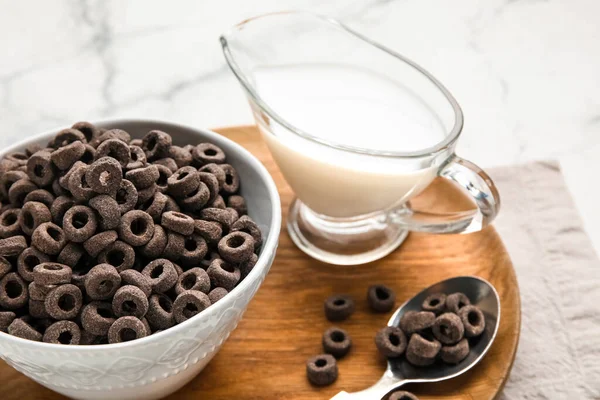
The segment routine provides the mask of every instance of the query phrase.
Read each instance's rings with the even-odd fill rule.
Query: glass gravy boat
[[[226,60],[245,91],[258,127],[284,177],[296,194],[287,218],[288,232],[296,245],[312,257],[332,264],[349,265],[366,263],[387,255],[403,242],[409,231],[437,233],[466,233],[480,230],[491,222],[499,212],[500,198],[492,180],[477,166],[456,156],[453,152],[463,125],[463,114],[457,102],[440,82],[414,62],[351,30],[337,21],[305,12],[282,12],[251,18],[235,26],[220,38]],[[448,179],[463,189],[474,201],[476,208],[469,211],[442,213],[412,209],[408,201],[427,187],[437,177]]]

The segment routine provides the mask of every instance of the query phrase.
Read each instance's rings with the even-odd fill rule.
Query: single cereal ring
[[[419,311],[407,311],[402,317],[400,321],[399,326],[408,336],[416,332],[432,327],[435,321],[436,316],[433,312],[425,311],[417,312]]]
[[[46,262],[35,266],[33,271],[34,283],[40,286],[54,285],[70,283],[71,281],[72,269],[68,266],[63,264],[52,262]]]
[[[83,248],[79,243],[69,242],[60,252],[57,258],[57,262],[68,266],[72,268],[76,266],[81,262],[85,252]]]
[[[43,302],[47,296],[50,291],[55,288],[55,285],[51,285],[45,286],[38,285],[34,282],[31,282],[28,286],[30,301],[39,301]]]
[[[137,205],[140,206],[152,198],[158,190],[158,186],[156,184],[152,184],[152,185],[146,188],[142,189],[138,189],[138,198]]]
[[[452,364],[457,364],[466,358],[469,354],[470,349],[468,339],[464,338],[456,344],[451,346],[443,346],[440,352],[441,358],[445,363]]]
[[[44,203],[49,210],[55,200],[55,196],[47,190],[43,189],[37,189],[27,194],[24,200],[24,203],[31,202],[35,201],[36,202]]]
[[[190,165],[192,162],[192,155],[190,151],[178,146],[172,145],[169,150],[169,157],[174,160],[178,168]]]
[[[184,272],[178,277],[177,282],[174,289],[177,295],[189,290],[199,291],[208,294],[210,290],[211,286],[210,279],[206,271],[201,268],[196,267]]]
[[[166,194],[167,200],[164,210],[165,212],[170,211],[175,211],[177,212],[182,211],[177,203],[171,196],[167,195]]]
[[[164,194],[159,191],[157,191],[151,198],[142,204],[139,208],[142,211],[144,211],[150,215],[153,219],[155,223],[159,223],[167,202],[167,198]]]
[[[129,164],[131,160],[130,155],[130,149],[128,144],[120,140],[116,139],[108,139],[99,144],[96,150],[96,160],[105,157],[109,157],[114,159],[120,163],[121,168],[125,168]]]
[[[213,202],[206,205],[207,208],[212,208],[225,209],[226,207],[225,201],[221,195],[218,195]]]
[[[17,270],[20,276],[26,281],[31,282],[34,280],[33,269],[38,265],[42,263],[50,261],[50,257],[43,252],[32,246],[25,249],[19,256],[17,260]]]
[[[158,293],[164,293],[173,287],[176,283],[178,278],[178,274],[173,264],[170,260],[164,259],[157,259],[149,263],[141,272],[144,275],[150,279],[153,292]]]
[[[8,332],[8,328],[12,322],[13,322],[16,317],[16,313],[9,311],[0,311],[0,332],[4,332],[6,333]]]
[[[219,147],[211,143],[200,143],[194,148],[192,152],[192,156],[194,163],[198,166],[202,166],[210,163],[219,164],[223,164],[226,160],[226,156],[223,150]]]
[[[436,318],[432,331],[436,339],[440,341],[442,344],[451,345],[461,341],[464,335],[464,327],[460,317],[453,313],[444,313]]]
[[[445,305],[447,310],[456,314],[458,314],[459,310],[463,307],[471,304],[469,298],[463,293],[458,292],[449,295],[446,297],[446,301]]]
[[[440,342],[433,338],[430,340],[417,333],[413,333],[410,339],[407,347],[405,356],[408,362],[416,366],[428,366],[434,363],[439,352],[440,352],[441,346]]]
[[[196,219],[194,222],[194,231],[205,239],[209,243],[217,243],[222,237],[223,231],[221,225],[217,222],[212,221],[208,221]]]
[[[188,290],[179,294],[173,303],[173,314],[176,322],[181,323],[191,318],[210,306],[211,302],[207,295],[201,291],[193,290]]]
[[[215,251],[209,251],[200,263],[200,267],[206,270],[207,270],[210,265],[213,261],[217,259],[221,259],[219,254]]]
[[[84,144],[84,152],[78,161],[79,161],[87,165],[90,165],[95,160],[96,152],[95,148],[88,144]]]
[[[21,206],[23,203],[26,196],[31,192],[38,189],[38,186],[32,181],[26,178],[25,179],[21,179],[13,184],[11,186],[8,192],[8,198],[10,202],[13,206]]]
[[[236,266],[228,263],[221,259],[215,259],[210,265],[207,270],[209,276],[213,287],[222,287],[229,291],[233,290],[240,280],[241,276],[240,269]]]
[[[374,285],[369,287],[367,294],[367,299],[370,309],[375,312],[382,313],[389,312],[394,306],[396,298],[395,292],[390,288],[384,285]]]
[[[94,125],[85,121],[81,121],[74,124],[71,128],[80,131],[84,136],[87,142],[91,142],[94,138],[98,137],[101,133],[100,129]]]
[[[81,338],[81,331],[79,327],[75,322],[65,320],[54,323],[47,328],[43,336],[43,341],[47,343],[70,345],[76,345],[80,344]]]
[[[256,264],[258,260],[258,256],[256,254],[252,254],[250,258],[244,262],[239,265],[240,270],[241,274],[241,279],[243,279],[247,276],[248,276]]]
[[[196,234],[192,234],[191,236],[185,237],[184,242],[184,248],[179,260],[181,264],[185,267],[193,267],[199,265],[205,256],[208,251],[208,247],[205,240],[201,236]]]
[[[88,167],[85,175],[85,179],[90,188],[95,192],[99,194],[114,194],[119,190],[123,176],[120,162],[111,157],[103,157],[98,159]]]
[[[9,334],[18,337],[34,341],[42,341],[42,334],[36,330],[30,325],[21,318],[15,318],[8,327],[7,330]]]
[[[163,166],[167,168],[173,173],[179,169],[179,168],[176,163],[172,158],[168,157],[164,158],[163,158],[153,161],[153,164],[159,166]]]
[[[193,191],[189,193],[185,196],[181,198],[181,205],[185,210],[194,212],[200,210],[208,203],[210,196],[210,192],[207,186],[204,182],[199,182],[198,186]]]
[[[340,321],[344,320],[348,318],[354,313],[355,309],[355,302],[350,296],[346,295],[332,295],[325,300],[324,305],[324,309],[325,315],[328,320],[333,322]]]
[[[124,242],[117,240],[100,253],[98,257],[98,262],[112,265],[120,272],[132,268],[135,262],[135,252],[132,246]]]
[[[77,205],[68,210],[63,217],[63,230],[67,239],[68,240],[77,243],[82,243],[94,235],[98,226],[96,216],[93,210],[89,207],[81,205]]]
[[[342,358],[347,355],[350,350],[352,346],[352,341],[348,333],[343,329],[334,327],[326,330],[323,335],[322,340],[322,345],[325,353],[330,354],[337,359]]]
[[[117,319],[111,326],[108,332],[108,340],[110,344],[116,343],[120,343],[142,338],[149,335],[152,332],[149,332],[141,320],[132,316],[124,316]]]
[[[423,311],[429,311],[433,312],[437,315],[441,314],[445,311],[446,307],[446,295],[442,293],[435,293],[430,295],[423,301],[422,306]]]
[[[218,249],[219,253],[224,260],[228,262],[238,264],[247,261],[252,255],[254,251],[254,240],[251,235],[240,231],[232,232],[222,238],[218,243]]]
[[[157,191],[161,192],[162,193],[166,193],[168,189],[168,178],[174,173],[169,168],[163,165],[160,165],[154,164],[157,168],[159,173],[159,177],[156,181],[157,187]]]
[[[58,196],[51,206],[50,209],[52,220],[55,224],[62,224],[65,212],[75,205],[75,201],[73,198],[66,196]]]
[[[0,306],[6,310],[16,310],[26,305],[29,299],[29,295],[27,285],[23,279],[15,272],[12,272],[5,275],[0,281]]]
[[[136,205],[138,201],[138,194],[137,190],[134,185],[130,181],[123,179],[120,184],[120,186],[115,196],[116,201],[119,206],[119,211],[121,215],[133,209]]]
[[[146,156],[143,150],[140,146],[130,144],[129,147],[130,157],[130,161],[125,168],[127,170],[131,170],[144,167],[147,165],[147,161]],[[141,145],[141,139],[140,142]]]
[[[147,188],[156,183],[160,175],[159,172],[158,167],[152,164],[139,168],[130,170],[125,173],[125,179],[131,181],[138,190]]]
[[[86,293],[93,300],[106,300],[112,298],[119,287],[121,283],[121,278],[116,268],[109,264],[104,263],[95,266],[86,274],[84,282]]]
[[[148,160],[158,159],[169,155],[169,151],[172,144],[172,139],[170,135],[164,132],[157,130],[152,130],[145,135],[142,140],[142,147],[146,154]]]
[[[137,271],[132,269],[131,269],[120,272],[120,274],[123,284],[127,285],[131,285],[137,287],[143,292],[146,297],[150,297],[152,290],[151,281],[148,277]]]
[[[54,165],[51,160],[51,153],[47,151],[41,150],[32,155],[27,162],[27,175],[29,179],[41,187],[45,187],[51,184],[55,178],[56,174]]]
[[[188,166],[179,169],[170,176],[167,180],[167,189],[168,193],[177,198],[185,197],[187,195],[195,191],[198,187],[200,183],[200,179],[197,171],[194,167]]]
[[[88,254],[93,257],[97,257],[100,253],[106,249],[117,240],[118,236],[117,232],[113,230],[98,233],[87,240],[83,243],[83,247]]]
[[[0,238],[8,238],[13,236],[18,235],[22,232],[20,221],[22,210],[18,208],[9,208],[0,214]]]
[[[199,172],[205,172],[213,174],[217,180],[219,184],[219,191],[221,190],[225,182],[226,176],[225,177],[225,172],[221,168],[220,166],[214,163],[210,163],[203,166],[198,169]]]
[[[28,302],[28,315],[36,319],[50,319],[51,317],[47,312],[45,308],[45,301],[37,301],[30,298]]]
[[[4,159],[0,159],[0,175],[2,175],[6,173],[17,169],[18,168],[23,167],[18,165],[19,164],[12,161]],[[27,171],[22,171],[25,172]]]
[[[185,240],[184,236],[174,232],[168,232],[167,237],[167,243],[163,251],[163,256],[168,259],[172,261],[178,261],[181,257],[185,248]]]
[[[101,336],[107,335],[109,329],[115,320],[112,311],[112,303],[96,301],[92,301],[84,306],[81,313],[81,324],[84,330],[94,335]]]
[[[211,301],[211,304],[214,304],[228,294],[228,292],[225,288],[219,287],[215,288],[209,292],[208,296],[210,301]]]
[[[200,219],[210,221],[218,222],[222,225],[223,229],[229,231],[234,223],[238,220],[237,213],[235,215],[226,209],[214,208],[206,208],[201,210],[199,214]],[[233,209],[228,209],[235,211]]]
[[[255,245],[255,249],[258,249],[262,244],[262,233],[260,229],[256,223],[247,215],[243,215],[233,223],[231,227],[231,231],[239,231],[244,232],[249,234],[253,237]]]
[[[165,228],[171,231],[185,235],[191,235],[194,230],[194,219],[184,214],[177,212],[168,211],[163,213],[161,220],[161,225]]]
[[[145,317],[148,321],[153,330],[161,329],[162,330],[172,327],[175,323],[173,312],[173,302],[169,297],[163,294],[152,294],[149,299],[149,308]]]
[[[149,242],[147,243],[139,249],[140,253],[146,257],[151,259],[156,258],[163,254],[164,250],[167,245],[167,235],[161,225],[155,225],[153,235]]]
[[[1,279],[8,273],[12,271],[12,264],[4,257],[0,256],[0,279]]]
[[[81,201],[86,201],[90,199],[95,195],[94,190],[90,187],[88,182],[87,173],[93,164],[88,166],[82,163],[71,168],[69,172],[68,183],[68,189],[71,193],[74,199]]]
[[[141,319],[148,311],[148,300],[146,294],[138,287],[131,285],[126,285],[119,288],[113,297],[112,304],[113,312],[117,317],[128,316],[133,316]]]
[[[118,202],[113,198],[108,195],[99,195],[89,200],[88,206],[97,212],[97,221],[101,230],[111,230],[118,227],[121,217],[120,208]]]
[[[72,284],[63,284],[52,289],[47,295],[46,299],[44,300],[47,313],[54,319],[59,320],[74,319],[78,314],[82,306],[82,292],[78,287]]]
[[[44,147],[41,145],[37,143],[33,143],[28,145],[25,147],[25,154],[29,157],[38,151],[42,150]]]
[[[227,202],[227,206],[236,210],[240,218],[248,213],[246,202],[243,196],[237,195],[233,195],[228,198]]]
[[[26,164],[27,160],[29,157],[26,153],[22,152],[14,152],[6,155],[4,158],[10,161],[15,163],[20,166],[22,166]]]
[[[486,324],[484,315],[481,310],[477,307],[472,305],[468,305],[463,307],[459,310],[458,314],[464,326],[464,334],[467,338],[479,336],[483,333]]]
[[[221,189],[223,193],[229,194],[233,194],[237,193],[240,187],[240,178],[238,173],[234,167],[229,164],[223,164],[219,166],[225,173],[225,181]]]
[[[102,143],[107,140],[116,139],[126,143],[128,143],[131,141],[131,137],[129,133],[123,130],[119,129],[111,129],[107,130],[98,136],[98,143],[96,147]]]
[[[0,239],[0,256],[6,257],[7,256],[17,256],[21,254],[27,247],[27,242],[25,236],[13,236],[8,238]]]
[[[10,188],[14,183],[22,179],[28,179],[28,174],[22,171],[12,170],[4,173],[0,174],[0,197],[7,199]]]
[[[154,231],[154,221],[150,215],[140,210],[133,210],[126,213],[122,216],[118,227],[118,231],[120,239],[133,246],[141,246],[146,244],[152,239]]]
[[[405,352],[407,345],[407,339],[404,333],[400,328],[393,326],[387,326],[378,331],[375,338],[376,347],[383,356],[389,358],[396,358],[401,356]]]
[[[53,163],[58,169],[62,171],[67,170],[77,161],[83,156],[86,150],[86,146],[80,141],[76,141],[71,143],[66,146],[58,148],[51,153],[50,158]]]
[[[219,194],[220,188],[219,182],[215,175],[211,173],[207,172],[197,172],[201,182],[205,184],[209,191],[209,197],[207,203],[213,202]]]
[[[56,149],[62,147],[66,146],[76,141],[80,141],[81,142],[86,143],[87,141],[84,134],[80,131],[75,129],[69,128],[62,130],[56,134],[53,140],[51,141],[50,146]]]
[[[419,400],[418,397],[411,393],[406,391],[397,391],[393,393],[388,397],[388,400]]]
[[[309,382],[317,386],[326,386],[336,382],[338,375],[338,366],[335,358],[329,354],[323,354],[312,358],[307,361],[306,371]]]

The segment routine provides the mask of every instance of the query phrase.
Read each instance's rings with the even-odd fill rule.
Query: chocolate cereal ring
[[[8,273],[12,271],[12,264],[4,257],[0,257],[0,279],[2,278]]]
[[[169,150],[172,144],[172,139],[170,135],[164,132],[157,130],[152,130],[145,135],[142,140],[142,147],[146,153],[148,160],[158,159],[169,155]]]
[[[52,220],[55,224],[62,224],[65,212],[75,205],[75,201],[73,198],[66,196],[58,196],[51,206],[50,209]]]
[[[38,301],[30,299],[28,303],[28,309],[29,313],[28,315],[37,320],[42,319],[50,319],[51,317],[47,312],[45,308],[45,301]]]
[[[190,151],[178,146],[172,145],[169,149],[168,156],[174,160],[178,168],[190,165],[192,162],[192,156]]]
[[[237,264],[242,263],[248,260],[254,252],[254,239],[247,233],[239,231],[235,231],[230,233],[222,238],[218,243],[218,249],[219,253],[224,260],[228,262]]]
[[[252,254],[250,258],[244,262],[239,265],[240,270],[241,274],[241,279],[244,279],[252,270],[256,264],[258,260],[258,256],[256,254]]]
[[[150,258],[150,259],[159,257],[163,253],[165,248],[167,245],[167,235],[161,225],[155,225],[153,235],[149,242],[140,248],[140,253],[146,257]]]
[[[163,330],[172,327],[175,323],[173,312],[173,302],[169,297],[163,294],[152,294],[149,299],[149,307],[145,317],[148,321],[153,330],[159,329]]]
[[[0,311],[0,332],[3,332],[7,333],[8,331],[8,326],[13,322],[16,317],[16,313],[9,311]]]
[[[55,149],[66,146],[76,141],[80,141],[81,142],[86,143],[87,141],[84,134],[80,131],[75,129],[69,128],[60,131],[55,135],[54,139],[50,143],[51,147],[55,148]]]
[[[224,200],[222,196],[220,195],[218,195],[213,202],[210,203],[205,206],[208,208],[214,208],[223,209],[227,208]]]
[[[131,285],[126,285],[119,288],[113,297],[112,304],[113,312],[117,317],[128,316],[133,316],[141,319],[148,311],[148,300],[146,294],[138,287]]]
[[[133,267],[135,260],[135,252],[132,246],[124,242],[117,240],[100,253],[98,257],[98,262],[112,265],[120,272]]]
[[[470,349],[468,339],[464,338],[456,344],[451,346],[442,346],[440,353],[441,358],[445,363],[452,364],[457,364],[463,360],[468,356]]]
[[[49,326],[44,333],[42,340],[47,343],[70,345],[76,345],[80,344],[81,338],[81,331],[78,325],[74,322],[66,320],[58,321]]]
[[[130,170],[125,173],[125,178],[132,182],[138,191],[147,188],[156,183],[159,177],[159,170],[155,165],[151,164],[144,167],[139,168]]]
[[[226,160],[226,156],[221,148],[211,143],[200,143],[193,149],[192,154],[193,160],[197,166],[202,166],[210,163],[219,164],[223,164]]]
[[[126,213],[122,216],[118,227],[118,231],[120,239],[133,246],[142,246],[149,242],[153,236],[154,230],[154,221],[150,215],[140,210],[133,210]]]
[[[194,231],[205,239],[209,243],[218,243],[222,236],[223,232],[221,225],[217,222],[212,221],[208,221],[196,219],[194,222]]]
[[[85,250],[89,255],[93,257],[97,257],[101,252],[105,250],[116,241],[118,237],[118,233],[113,230],[98,233],[93,236],[84,242],[83,246]]]
[[[124,214],[129,211],[133,209],[136,205],[138,201],[138,194],[137,190],[134,185],[130,181],[123,179],[120,184],[119,188],[116,193],[115,198],[119,206],[119,210],[120,214]]]
[[[229,291],[233,290],[239,281],[241,276],[240,269],[236,266],[228,263],[221,259],[214,259],[211,263],[207,270],[209,276],[213,287],[222,287]]]
[[[191,290],[198,291],[208,294],[210,290],[211,286],[210,279],[206,271],[201,268],[196,267],[182,273],[178,278],[174,288],[176,294],[178,295],[185,291]]]
[[[442,293],[435,293],[430,295],[423,301],[422,306],[423,311],[429,311],[433,312],[437,315],[441,314],[445,311],[446,307],[446,295]]]
[[[44,301],[50,291],[55,288],[55,285],[49,285],[45,286],[39,285],[32,281],[28,286],[30,300],[39,301]]]
[[[10,202],[13,206],[21,206],[23,203],[26,196],[31,192],[38,189],[38,187],[32,180],[26,179],[21,179],[16,182],[12,184],[8,192],[8,198]]]
[[[479,336],[483,333],[486,324],[484,315],[481,310],[477,307],[472,305],[468,305],[463,307],[459,310],[458,314],[464,326],[464,334],[467,338]]]
[[[350,296],[346,295],[332,295],[326,299],[324,305],[324,309],[325,315],[328,320],[333,322],[340,321],[344,320],[348,318],[354,313],[355,309],[355,302]]]
[[[211,302],[207,295],[201,291],[193,290],[188,290],[179,294],[173,303],[173,315],[177,323],[181,323],[191,318],[210,306]]]
[[[167,189],[168,193],[177,198],[183,197],[191,193],[198,188],[200,181],[197,170],[194,167],[188,166],[179,169],[170,176],[167,180]]]
[[[84,151],[82,155],[79,159],[79,161],[87,165],[88,165],[92,164],[96,157],[96,152],[95,148],[88,144],[84,144]]]
[[[47,151],[41,150],[32,155],[27,162],[27,175],[29,179],[41,187],[45,187],[51,184],[55,178],[56,174],[54,165],[51,160],[51,153]]]
[[[43,286],[63,284],[70,283],[71,281],[72,269],[68,266],[63,264],[52,262],[46,262],[35,266],[33,272],[34,282],[36,285]]]
[[[82,243],[94,235],[98,226],[96,216],[93,210],[89,207],[81,205],[77,205],[69,209],[65,214],[63,218],[63,230],[67,239],[68,240],[77,243]]]
[[[14,183],[22,179],[27,179],[28,176],[29,175],[22,171],[11,170],[0,174],[0,196],[5,199],[7,199],[10,188]]]
[[[112,303],[96,301],[92,301],[84,306],[81,313],[81,324],[84,330],[94,335],[101,336],[107,335],[109,329],[115,320],[112,311]]]
[[[124,168],[131,162],[130,155],[130,149],[128,144],[120,140],[116,139],[108,139],[99,144],[96,150],[96,158],[97,160],[104,157],[110,157],[114,159],[119,162],[122,168]]]
[[[180,202],[182,207],[186,210],[194,212],[202,209],[206,205],[209,200],[210,196],[210,192],[207,186],[204,182],[199,182],[198,186],[193,191],[182,197]]]
[[[52,289],[47,295],[45,300],[44,300],[47,313],[53,318],[57,320],[61,320],[72,319],[76,317],[80,310],[82,305],[82,292],[78,287],[72,284],[63,284]]]
[[[119,205],[115,199],[107,195],[100,195],[93,198],[89,201],[88,205],[97,212],[98,217],[97,219],[101,230],[109,230],[117,228],[121,217]]]
[[[199,172],[207,172],[213,174],[217,180],[219,184],[219,191],[221,190],[225,182],[226,176],[225,177],[225,172],[221,168],[220,166],[214,163],[210,163],[203,166],[198,169]]]
[[[221,189],[223,193],[230,194],[236,194],[240,187],[240,179],[239,175],[234,167],[229,164],[223,164],[219,166],[225,173],[225,181]]]
[[[22,210],[18,208],[9,208],[0,214],[0,238],[8,238],[20,234],[22,231],[20,221],[20,217]]]
[[[238,195],[233,195],[228,197],[227,203],[227,207],[229,207],[235,209],[240,217],[240,218],[245,215],[247,214],[247,207],[245,199],[242,196]]]
[[[146,188],[142,189],[138,189],[138,198],[137,205],[140,206],[152,198],[157,191],[158,187],[156,184],[152,184],[152,185]]]
[[[99,194],[114,194],[119,190],[123,176],[122,175],[122,170],[119,161],[111,157],[103,157],[98,159],[88,167],[85,173],[85,179],[90,188],[95,192]]]
[[[208,221],[220,222],[221,226],[228,231],[232,228],[232,225],[236,222],[238,214],[234,215],[226,209],[212,208],[206,208],[201,210],[199,214],[200,219]]]
[[[174,232],[169,232],[167,235],[167,243],[163,251],[163,256],[168,259],[172,261],[177,261],[180,259],[185,247],[185,240],[184,236]]]
[[[94,125],[85,121],[81,121],[74,124],[71,128],[79,131],[83,134],[88,144],[90,141],[101,134],[101,130]]]
[[[446,345],[451,345],[457,343],[463,338],[465,329],[460,317],[453,313],[445,313],[437,317],[432,328],[432,332],[437,340]]]
[[[109,264],[104,263],[95,266],[86,274],[84,282],[86,293],[93,300],[104,300],[109,299],[114,296],[115,293],[118,289],[121,283],[121,278],[116,268]]]
[[[34,341],[42,341],[42,334],[36,330],[30,325],[21,318],[15,318],[8,327],[7,330],[9,334],[18,337]]]
[[[400,328],[393,326],[387,326],[380,330],[376,335],[375,339],[376,347],[383,356],[387,358],[396,358],[401,356],[405,351],[407,347],[407,339],[405,334]]]
[[[38,151],[42,150],[44,148],[41,144],[37,143],[33,143],[28,145],[25,147],[25,154],[29,157]]]
[[[256,223],[247,215],[243,215],[238,219],[231,225],[231,231],[239,231],[247,233],[251,235],[254,239],[255,249],[258,249],[262,244],[262,233],[260,229]]]
[[[413,333],[410,339],[407,347],[405,356],[408,362],[416,366],[428,366],[434,363],[439,352],[440,352],[441,346],[440,342],[433,338],[429,339],[417,333]]]
[[[191,267],[199,265],[204,258],[208,250],[208,247],[205,240],[201,236],[196,234],[191,234],[193,235],[185,237],[184,242],[184,246],[183,251],[179,259],[180,263],[185,267]]]
[[[127,170],[131,170],[144,167],[147,165],[147,161],[146,156],[143,150],[140,146],[130,144],[129,147],[130,157],[130,161],[125,168]],[[141,140],[140,143],[141,145]]]
[[[107,140],[113,139],[117,139],[123,142],[128,143],[131,141],[131,137],[129,133],[121,129],[111,129],[107,130],[98,136],[98,147],[102,143]]]
[[[42,263],[50,261],[50,257],[45,253],[32,246],[25,249],[19,256],[17,260],[17,270],[20,276],[26,281],[31,282],[34,280],[33,269],[38,265]]]
[[[209,191],[209,197],[207,203],[213,202],[218,195],[220,190],[220,185],[218,180],[214,174],[207,172],[197,172],[201,182],[205,184]]]
[[[143,275],[149,278],[151,282],[152,290],[156,293],[164,293],[173,287],[176,283],[178,278],[178,274],[172,262],[164,258],[162,259],[158,259],[151,262],[141,271]]]
[[[150,297],[152,290],[151,281],[148,277],[137,271],[132,269],[131,269],[120,272],[120,274],[123,284],[130,285],[134,286],[138,288],[143,292],[146,297]]]
[[[157,191],[161,192],[162,193],[166,193],[168,189],[168,178],[174,173],[169,168],[163,165],[155,165],[157,168],[159,173],[159,177],[156,181],[157,187]]]
[[[139,209],[146,212],[151,216],[155,223],[159,223],[167,202],[167,198],[164,194],[159,191],[157,191],[152,197],[141,205]]]
[[[72,195],[74,199],[81,201],[86,201],[92,198],[95,194],[93,189],[89,185],[87,177],[87,173],[93,164],[88,166],[82,163],[73,167],[69,172],[68,183],[68,189]]]
[[[27,160],[29,157],[26,153],[22,152],[14,152],[8,154],[4,156],[4,158],[21,166],[26,164]]]
[[[58,255],[57,259],[58,263],[66,265],[70,267],[74,267],[79,264],[85,252],[81,245],[73,242],[68,242]]]
[[[446,309],[450,312],[457,314],[462,307],[472,304],[469,299],[464,293],[457,292],[449,295],[446,298]]]
[[[338,375],[338,367],[335,358],[329,354],[323,354],[312,358],[307,361],[306,371],[309,382],[317,386],[326,386],[336,382]]]
[[[384,313],[390,311],[394,306],[396,298],[395,292],[390,288],[384,285],[374,285],[369,287],[367,294],[367,300],[371,310],[375,312]]]
[[[82,157],[86,150],[86,146],[80,141],[76,141],[63,147],[61,147],[55,150],[50,154],[50,158],[53,163],[58,169],[62,171],[67,170],[77,161]]]
[[[108,338],[109,344],[126,342],[148,336],[150,333],[140,319],[132,316],[123,316],[116,320],[109,329],[108,334]]]
[[[179,169],[179,168],[176,163],[172,158],[169,157],[158,159],[152,162],[156,165],[159,166],[163,166],[167,168],[173,173]]]
[[[432,327],[434,323],[436,318],[434,313],[429,311],[407,311],[402,317],[400,321],[399,326],[408,336],[416,332]]]
[[[182,211],[177,203],[171,196],[167,195],[166,194],[167,200],[164,210],[165,212],[170,211],[175,211],[177,212]]]
[[[219,287],[215,288],[209,292],[208,296],[212,304],[214,304],[228,294],[228,292],[225,288]]]
[[[6,257],[7,256],[17,256],[21,254],[27,247],[27,242],[25,236],[13,236],[8,238],[0,239],[0,256]]]
[[[322,345],[325,353],[330,354],[337,359],[342,358],[347,355],[350,350],[352,346],[352,341],[348,333],[343,329],[334,327],[326,330],[322,337]]]
[[[24,203],[31,202],[35,201],[36,202],[44,203],[49,210],[55,200],[55,196],[47,190],[43,189],[37,189],[28,193],[24,200]]]
[[[184,214],[177,212],[168,211],[163,213],[161,220],[161,225],[165,228],[171,231],[185,235],[191,235],[194,230],[194,219]]]
[[[24,280],[15,272],[9,272],[0,281],[0,306],[6,310],[16,310],[26,305],[29,299],[29,295],[27,286]]]

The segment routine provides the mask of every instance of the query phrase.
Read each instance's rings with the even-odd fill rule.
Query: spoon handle
[[[389,375],[386,373],[376,384],[362,391],[349,393],[344,391],[340,392],[329,400],[382,400],[386,395],[402,386],[406,381]]]

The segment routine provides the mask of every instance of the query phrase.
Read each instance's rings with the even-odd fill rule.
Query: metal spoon
[[[330,400],[372,400],[381,399],[391,392],[408,383],[436,382],[452,378],[462,374],[471,368],[481,360],[490,347],[496,336],[500,319],[500,303],[498,295],[495,289],[489,282],[477,277],[466,276],[453,278],[440,282],[424,290],[398,308],[387,324],[391,326],[398,326],[400,320],[407,311],[421,311],[421,305],[427,296],[434,293],[442,293],[449,294],[457,292],[462,292],[476,305],[481,309],[485,316],[486,325],[485,330],[479,338],[471,342],[470,352],[466,359],[455,365],[450,365],[439,362],[429,367],[415,367],[408,363],[404,357],[396,359],[389,359],[387,368],[382,378],[374,385],[367,389],[354,393],[340,392]]]

